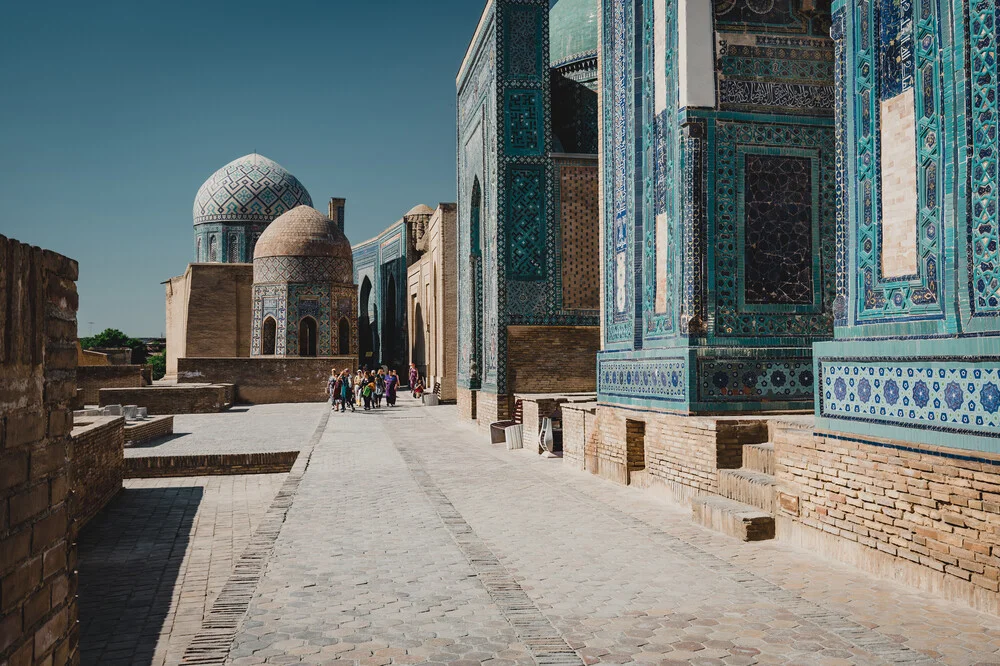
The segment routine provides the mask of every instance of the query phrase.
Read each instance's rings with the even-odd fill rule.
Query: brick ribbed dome
[[[338,226],[314,208],[302,205],[297,207],[275,219],[262,234],[257,242],[254,253],[254,264],[255,282],[328,282],[347,284],[353,283],[353,257],[350,243]]]

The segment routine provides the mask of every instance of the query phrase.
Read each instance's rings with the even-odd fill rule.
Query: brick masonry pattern
[[[75,398],[77,292],[78,264],[63,256],[0,237],[0,452],[0,664],[74,664],[78,663],[76,627],[75,528],[71,522],[69,460],[72,454],[70,404]]]
[[[81,529],[109,502],[121,491],[123,478],[125,433],[123,417],[88,417],[72,431],[72,445],[71,485],[74,490],[73,517],[77,522],[76,528]]]

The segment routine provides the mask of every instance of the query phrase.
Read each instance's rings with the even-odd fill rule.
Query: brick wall
[[[236,386],[236,402],[255,404],[306,402],[321,402],[327,400],[327,383],[332,367],[341,370],[349,367],[353,373],[357,368],[357,357],[336,356],[313,358],[300,357],[240,358],[178,358],[178,382],[198,382],[230,383]]]
[[[72,518],[76,520],[76,529],[80,529],[99,511],[121,491],[124,465],[124,429],[125,421],[123,417],[95,417],[82,417],[72,430],[72,445],[71,485],[74,489]]]
[[[459,387],[456,392],[459,417],[464,420],[471,421],[477,420],[477,391]]]
[[[582,402],[591,401],[597,396],[593,394],[571,395],[547,395],[517,394],[514,401],[521,400],[522,408],[522,417],[521,421],[524,427],[524,439],[526,448],[537,448],[538,437],[541,427],[542,419],[548,417],[562,417],[562,406],[570,402]],[[565,422],[562,427],[565,429]]]
[[[568,404],[562,406],[563,444],[563,463],[571,468],[581,470],[586,469],[586,464],[588,453],[592,457],[596,452],[597,439],[596,414],[596,402]]]
[[[627,447],[627,420],[644,424],[644,469],[642,483],[663,486],[679,501],[687,502],[700,493],[717,493],[717,469],[738,469],[742,463],[742,445],[768,441],[768,421],[762,418],[716,417],[689,417],[603,406],[598,406],[596,423],[599,433],[593,462],[587,460],[587,467],[595,473],[620,483],[629,483]]]
[[[1000,464],[1000,457],[921,447],[912,443],[875,440],[864,442],[846,440],[800,428],[778,428],[774,434],[779,498],[778,537],[859,567],[995,613],[1000,612]],[[962,454],[963,459],[945,456],[949,454]]]
[[[139,421],[126,425],[125,430],[125,440],[128,444],[133,446],[157,439],[173,433],[174,416],[155,416],[146,421]]]
[[[600,268],[599,217],[599,176],[596,159],[592,166],[575,166],[561,165],[559,169],[563,305],[565,309],[598,310],[600,302],[600,281],[594,278]]]
[[[69,517],[71,400],[75,397],[77,281],[78,264],[57,254],[24,245],[0,236],[0,507],[0,664],[78,664],[76,621],[75,538]]]
[[[600,348],[600,327],[564,327],[510,326],[508,330],[508,388],[511,393],[563,393],[594,392],[596,388],[596,356]]]
[[[476,407],[477,421],[481,430],[488,428],[490,423],[503,420],[508,420],[511,414],[509,397],[505,395],[499,395],[481,390],[477,392],[476,401]]]
[[[127,458],[125,464],[125,478],[148,478],[256,474],[284,473],[290,471],[298,456],[298,452],[264,452],[260,453],[210,454],[175,456],[151,456]]]
[[[171,386],[167,385],[136,388],[123,388],[103,389],[99,391],[99,406],[116,405],[134,405],[147,408],[149,415],[160,415],[202,413],[216,413],[231,407],[233,391],[231,386],[221,385],[191,386]]]
[[[107,388],[142,387],[144,383],[142,374],[143,366],[139,365],[112,365],[110,366],[95,366],[79,367],[77,371],[77,388],[83,391],[82,399],[86,405],[97,405],[99,400],[99,389]]]

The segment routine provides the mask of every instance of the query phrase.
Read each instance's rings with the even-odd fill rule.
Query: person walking
[[[355,413],[354,396],[350,373],[349,369],[345,369],[342,373],[339,380],[340,410],[342,413],[346,411],[346,406],[350,404],[351,411]]]
[[[374,379],[375,383],[374,402],[375,408],[381,408],[382,399],[385,393],[385,380],[384,371],[380,368]]]
[[[394,407],[396,402],[396,393],[399,380],[395,370],[390,370],[388,375],[385,380],[386,392],[386,402],[389,407]]]
[[[372,409],[374,389],[374,382],[372,381],[370,376],[365,376],[362,388],[362,395],[364,402],[364,408],[366,412]]]
[[[411,362],[410,364],[408,378],[409,382],[408,385],[413,396],[415,399],[417,397],[415,393],[415,387],[419,377],[419,374],[415,363]]]
[[[362,392],[364,381],[364,375],[362,370],[358,370],[358,371],[354,378],[354,396],[356,405],[360,407],[362,403]]]
[[[337,407],[338,397],[337,385],[339,378],[339,373],[333,368],[331,368],[331,373],[327,383],[327,393],[328,393],[332,410],[336,411]]]

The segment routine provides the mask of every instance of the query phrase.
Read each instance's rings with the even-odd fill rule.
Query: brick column
[[[0,664],[78,664],[77,631],[75,530],[70,519],[69,460],[72,454],[70,435],[72,420],[70,405],[75,396],[77,321],[77,263],[54,253],[31,247],[0,236],[0,503]]]

